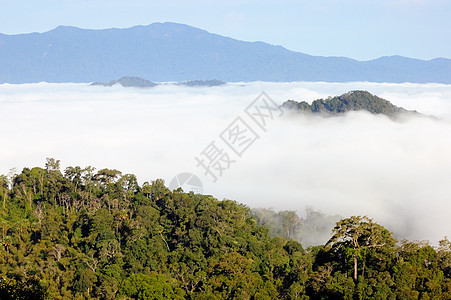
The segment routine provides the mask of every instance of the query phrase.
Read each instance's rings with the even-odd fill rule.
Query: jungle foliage
[[[270,234],[268,229],[248,207],[231,200],[218,200],[208,195],[184,193],[181,189],[170,191],[160,179],[139,185],[135,176],[112,169],[96,170],[92,167],[69,167],[62,171],[58,160],[48,159],[45,167],[24,168],[20,174],[13,172],[0,177],[0,299],[451,299],[451,243],[445,238],[436,249],[423,242],[396,241],[388,230],[366,217],[353,217],[340,220],[333,229],[330,240],[324,246],[314,246],[307,249],[289,237],[296,216],[290,213],[281,214],[280,233],[286,233],[288,238]]]

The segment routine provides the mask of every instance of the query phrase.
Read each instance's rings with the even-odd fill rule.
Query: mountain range
[[[383,57],[367,61],[359,61],[343,57],[328,57],[314,56],[261,42],[246,42],[218,35],[186,25],[174,23],[154,23],[147,26],[139,26],[123,29],[90,30],[67,26],[60,26],[48,32],[13,35],[0,34],[0,83],[63,82],[82,82],[107,81],[125,76],[136,76],[159,82],[201,80],[215,78],[222,81],[236,82],[243,81],[319,81],[332,82],[365,81],[376,82],[451,83],[451,59],[439,58],[426,61],[398,56]]]

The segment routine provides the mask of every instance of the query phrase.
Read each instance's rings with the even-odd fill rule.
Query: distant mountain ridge
[[[451,83],[451,59],[439,58],[427,61],[396,56],[384,57],[368,61],[359,61],[343,57],[321,57],[290,51],[280,46],[275,46],[262,42],[247,42],[225,37],[186,25],[174,23],[154,23],[147,26],[137,26],[125,29],[90,30],[67,26],[60,26],[48,32],[13,35],[0,34],[0,83],[57,82],[84,82],[105,81],[126,76],[133,76],[145,78],[151,81],[186,81],[213,78],[223,81],[235,82],[240,81],[322,81],[331,82],[364,81],[378,82]]]
[[[294,110],[298,112],[307,113],[333,115],[343,114],[350,111],[366,111],[375,114],[382,114],[391,117],[396,117],[402,114],[421,115],[415,111],[409,111],[401,107],[395,106],[390,102],[366,91],[357,90],[348,92],[340,96],[331,97],[327,99],[322,99],[314,100],[311,105],[305,101],[298,102],[293,100],[288,100],[282,104],[283,108]]]

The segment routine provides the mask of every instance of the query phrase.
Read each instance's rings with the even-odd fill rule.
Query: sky
[[[451,237],[450,201],[449,184],[451,177],[451,85],[427,84],[329,83],[300,82],[283,83],[254,82],[250,83],[236,83],[210,88],[191,88],[182,86],[164,85],[149,89],[91,86],[87,84],[55,84],[47,83],[12,85],[0,84],[0,174],[7,174],[13,167],[19,172],[25,167],[45,167],[45,157],[61,160],[62,170],[69,166],[93,166],[98,170],[104,168],[115,169],[136,175],[140,183],[162,178],[167,184],[180,173],[193,173],[201,180],[204,194],[209,194],[221,200],[225,198],[235,200],[254,208],[273,208],[277,210],[295,210],[302,216],[308,206],[329,215],[367,215],[393,232],[398,239],[429,240],[435,244],[445,236]],[[286,112],[267,119],[264,131],[244,112],[263,91],[277,105],[288,99],[310,101],[344,93],[356,89],[367,90],[395,104],[436,118],[421,117],[407,118],[396,121],[362,112],[354,112],[335,118],[309,117]],[[237,156],[221,137],[239,116],[259,137]],[[197,163],[196,157],[206,162],[205,154],[212,142],[233,161],[216,180]]]
[[[0,33],[13,34],[48,31],[60,25],[67,25],[90,29],[125,28],[137,25],[146,25],[156,22],[175,22],[189,25],[222,35],[246,41],[262,41],[312,55],[329,56],[344,56],[360,60],[371,60],[382,56],[399,55],[427,60],[439,57],[451,58],[451,1],[447,0],[281,0],[274,1],[260,0],[238,0],[218,1],[196,0],[165,1],[145,0],[24,0],[10,1],[0,0]]]

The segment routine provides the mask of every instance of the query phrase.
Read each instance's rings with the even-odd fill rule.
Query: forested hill
[[[391,117],[395,117],[402,113],[406,114],[418,115],[417,111],[409,111],[401,107],[397,107],[388,101],[372,94],[366,91],[351,91],[340,96],[336,96],[331,98],[314,100],[311,105],[304,101],[298,102],[293,100],[289,100],[283,103],[282,107],[289,109],[293,109],[300,112],[314,113],[341,114],[351,111],[358,111],[360,110],[367,111],[373,114],[382,114]]]
[[[219,201],[211,196],[184,192],[180,190],[170,191],[160,179],[139,185],[135,176],[112,169],[96,170],[92,167],[69,167],[61,172],[58,160],[48,159],[45,167],[24,168],[20,174],[0,175],[0,299],[396,299],[451,299],[451,243],[445,238],[439,248],[433,248],[426,243],[408,242],[397,243],[387,229],[366,217],[352,217],[339,221],[326,245],[313,247],[306,250],[297,242],[280,237],[270,237],[268,228],[257,224],[263,221],[256,218],[246,206],[230,200]],[[293,214],[288,214],[284,226],[288,235],[293,226]]]

